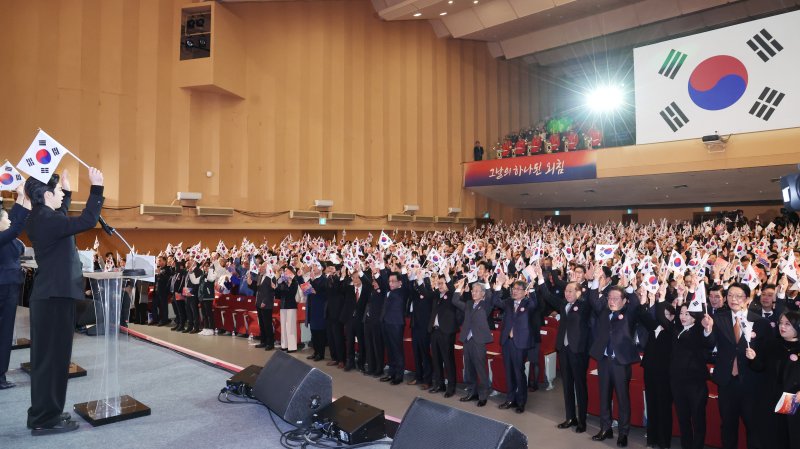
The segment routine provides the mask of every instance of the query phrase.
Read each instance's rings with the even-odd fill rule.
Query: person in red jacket
[[[538,154],[542,152],[543,139],[540,134],[534,134],[534,135],[529,146],[529,150],[530,154]]]
[[[548,152],[552,153],[560,151],[561,139],[560,133],[555,133],[555,132],[550,134],[547,142],[550,144]]]
[[[524,139],[520,138],[516,141],[515,148],[515,156],[518,157],[527,156],[527,143]]]
[[[570,127],[565,136],[565,151],[573,151],[577,150],[579,137],[576,131],[571,127]]]

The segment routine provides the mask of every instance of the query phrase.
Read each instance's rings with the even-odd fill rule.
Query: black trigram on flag
[[[31,158],[26,158],[25,160],[29,167],[33,167],[31,166],[35,165],[33,159]]]
[[[46,140],[42,139],[41,138],[38,142],[39,146],[46,146],[47,143]]]
[[[51,150],[53,154],[54,155],[56,156],[60,154],[59,149],[57,147],[53,147]]]
[[[671,49],[657,74],[673,79],[674,79],[676,75],[682,66],[688,55],[674,49]]]
[[[746,42],[748,45],[765,63],[779,52],[783,50],[782,45],[765,29],[763,29]]]
[[[769,87],[765,87],[749,111],[749,114],[753,115],[758,118],[768,121],[785,96],[785,94]]]
[[[13,170],[11,166],[5,166],[4,169],[4,171],[11,172]]]
[[[658,112],[667,124],[672,130],[674,132],[683,127],[689,120],[687,116],[683,112],[674,101],[663,110]]]
[[[43,167],[39,169],[42,174],[48,174],[49,172],[49,168],[45,167]]]
[[[15,177],[16,181],[21,181],[22,179],[21,175],[20,174],[16,174]]]

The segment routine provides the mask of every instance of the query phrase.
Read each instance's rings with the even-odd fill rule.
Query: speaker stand
[[[83,377],[87,375],[87,371],[83,368],[75,363],[71,362],[68,369],[68,378],[74,378]],[[30,376],[31,370],[31,362],[25,362],[20,365],[21,370],[29,374]]]

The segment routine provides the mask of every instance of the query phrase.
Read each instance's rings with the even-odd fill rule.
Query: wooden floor
[[[346,395],[384,410],[387,415],[401,419],[413,399],[418,396],[497,420],[512,424],[528,436],[530,447],[544,449],[616,447],[616,439],[598,443],[589,438],[599,431],[599,419],[589,416],[587,433],[576,434],[570,430],[559,430],[554,426],[564,420],[563,401],[560,383],[557,379],[554,390],[530,393],[526,413],[520,414],[496,408],[504,400],[505,394],[497,394],[491,397],[488,404],[482,408],[476,407],[475,402],[463,403],[457,400],[464,393],[462,388],[458,388],[456,396],[445,399],[442,394],[431,394],[416,387],[403,384],[392,386],[355,371],[346,372],[335,367],[326,366],[325,362],[308,362],[332,376],[334,397]],[[227,336],[204,336],[172,332],[166,327],[131,325],[131,329],[166,342],[242,367],[253,365],[263,366],[273,352],[255,348],[255,343],[244,338]],[[644,429],[633,428],[629,438],[629,448],[645,448]],[[297,351],[294,356],[305,362],[310,349]],[[679,441],[673,440],[673,447],[679,447]]]

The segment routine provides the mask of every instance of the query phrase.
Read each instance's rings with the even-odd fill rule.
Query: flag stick
[[[88,169],[92,168],[91,167],[83,161],[76,155],[73,152],[69,151],[68,152],[69,154]]]

